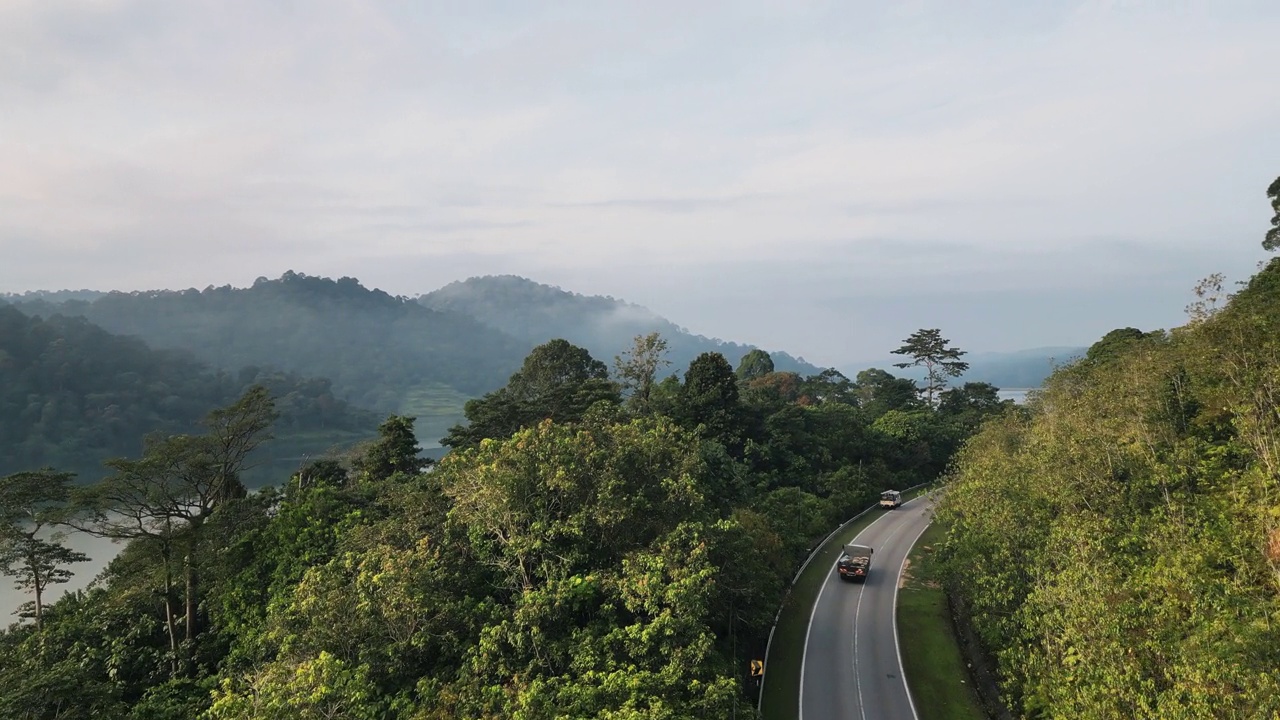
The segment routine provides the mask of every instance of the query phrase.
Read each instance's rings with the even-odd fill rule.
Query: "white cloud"
[[[508,272],[643,303],[700,332],[749,340],[809,355],[847,356],[854,340],[786,319],[870,293],[892,304],[928,289],[964,294],[977,283],[993,291],[1120,292],[1121,286],[1155,282],[1168,293],[1213,270],[1251,267],[1266,220],[1261,191],[1280,169],[1280,99],[1270,73],[1280,10],[1271,2],[940,2],[571,3],[542,8],[480,3],[385,4],[329,0],[301,3],[41,0],[0,7],[0,253],[0,289],[195,286],[240,282],[286,270],[354,276],[395,293],[418,293],[470,274]],[[870,321],[860,332],[905,335]]]

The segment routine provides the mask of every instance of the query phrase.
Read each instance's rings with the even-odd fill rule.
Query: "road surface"
[[[895,629],[895,603],[898,578],[909,549],[931,521],[931,505],[928,496],[921,496],[893,510],[873,510],[884,514],[859,534],[853,543],[873,547],[872,569],[864,583],[842,582],[833,563],[813,609],[805,645],[800,682],[800,720],[917,720],[903,676]]]

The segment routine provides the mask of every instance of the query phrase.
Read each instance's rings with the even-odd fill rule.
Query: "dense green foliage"
[[[925,394],[927,403],[932,407],[935,394],[939,393],[946,385],[949,378],[959,377],[969,368],[969,364],[958,359],[967,353],[949,345],[950,341],[941,337],[940,329],[921,329],[905,340],[903,345],[891,353],[911,357],[910,361],[895,363],[898,368],[923,367],[925,371]]]
[[[1014,711],[1030,718],[1270,718],[1280,714],[1280,501],[1280,260],[1273,260],[1221,309],[1199,305],[1191,323],[1170,333],[1117,329],[1095,344],[1084,359],[1055,373],[1026,410],[987,424],[962,450],[939,517],[951,532],[945,551],[950,587],[997,663]]]
[[[250,367],[233,374],[210,371],[185,353],[153,350],[137,339],[114,335],[77,316],[28,317],[14,308],[0,304],[0,474],[51,465],[92,478],[105,458],[139,453],[144,435],[152,432],[175,433],[191,431],[209,410],[230,401],[252,385],[264,385],[276,399],[280,416],[276,431],[293,454],[301,451],[320,452],[336,442],[369,435],[374,416],[355,409],[335,397],[328,381]]]
[[[43,532],[49,524],[48,509],[68,500],[72,474],[43,469],[0,477],[0,574],[14,578],[16,586],[31,593],[33,601],[19,609],[23,617],[33,617],[38,631],[43,627],[44,594],[52,585],[68,582],[73,574],[66,566],[89,560],[86,555],[63,546],[58,535],[48,536]]]
[[[1270,201],[1274,215],[1271,221],[1272,227],[1266,232],[1262,244],[1264,248],[1272,251],[1280,247],[1280,176],[1267,188],[1267,196]]]
[[[302,468],[279,490],[224,492],[237,472],[232,453],[266,437],[272,406],[260,388],[208,416],[201,434],[152,437],[140,458],[112,460],[113,476],[73,494],[59,521],[131,542],[91,590],[71,594],[45,609],[42,630],[25,623],[0,634],[0,716],[16,718],[500,718],[751,718],[746,661],[759,656],[788,580],[814,542],[887,487],[910,485],[937,474],[979,415],[1004,413],[985,387],[971,387],[934,411],[881,375],[864,385],[830,371],[807,377],[763,370],[738,376],[726,358],[712,352],[698,356],[682,374],[653,387],[649,403],[626,402],[603,364],[563,339],[537,347],[505,387],[481,400],[455,451],[430,467],[419,458],[412,418],[392,416],[379,429],[379,437],[350,459],[317,461]]]

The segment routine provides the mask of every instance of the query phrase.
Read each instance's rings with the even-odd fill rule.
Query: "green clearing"
[[[987,716],[974,692],[966,665],[956,640],[945,594],[937,579],[939,573],[935,561],[934,550],[943,539],[943,531],[938,525],[931,525],[919,539],[910,554],[903,584],[899,591],[897,602],[897,624],[903,665],[918,716],[932,720],[985,720]]]
[[[464,405],[471,397],[449,386],[437,383],[428,383],[413,386],[400,401],[400,414],[415,417],[415,433],[423,449],[440,449],[439,440],[447,435],[450,428],[454,425],[465,422]]]
[[[765,666],[766,680],[762,689],[761,716],[766,720],[795,720],[798,716],[798,706],[800,671],[808,625],[814,604],[823,581],[840,554],[843,546],[874,521],[882,516],[881,510],[873,509],[831,537],[812,559],[784,601],[777,623]],[[902,494],[905,501],[926,492],[928,487]]]

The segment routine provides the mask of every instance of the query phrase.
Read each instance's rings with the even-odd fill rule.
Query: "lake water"
[[[68,591],[81,589],[87,586],[121,550],[124,545],[78,532],[68,534],[63,543],[74,550],[84,553],[90,557],[89,561],[72,565],[68,567],[74,574],[68,583],[53,586],[44,592],[44,600],[46,605],[50,604]],[[20,621],[15,612],[22,603],[35,599],[31,593],[20,590],[15,587],[11,577],[0,576],[0,627],[7,627],[10,623]]]
[[[1001,389],[997,392],[1001,400],[1012,399],[1017,405],[1025,404],[1027,394],[1030,389],[1022,388],[1013,388],[1009,389]]]

